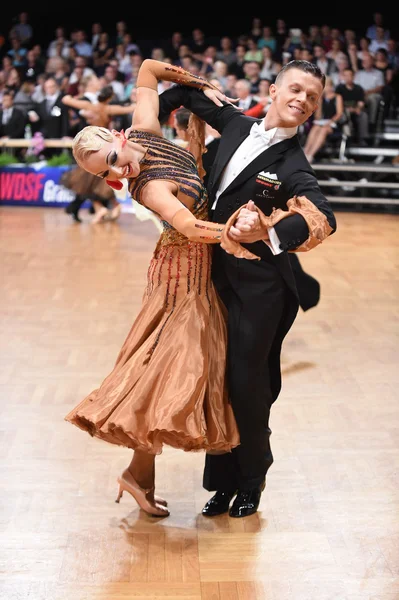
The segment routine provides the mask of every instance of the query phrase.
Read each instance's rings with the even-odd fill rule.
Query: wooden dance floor
[[[148,265],[158,234],[152,221],[141,222],[133,214],[123,213],[118,222],[92,226],[82,210],[83,224],[74,224],[62,209],[4,207],[0,208],[1,296],[1,474],[0,599],[5,600],[312,600],[399,600],[399,475],[398,216],[337,212],[338,232],[320,247],[300,258],[305,269],[321,281],[321,304],[298,317],[283,346],[283,390],[271,413],[272,444],[274,459],[258,514],[242,519],[201,517],[200,510],[210,494],[201,487],[204,454],[167,449],[157,458],[157,491],[168,499],[172,516],[161,521],[142,513],[128,493],[116,505],[117,477],[130,459],[131,451],[98,441],[64,421],[64,415],[107,376],[140,305]]]

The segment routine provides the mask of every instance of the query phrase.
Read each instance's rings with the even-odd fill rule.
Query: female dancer
[[[131,462],[119,478],[118,503],[125,490],[132,495],[143,510],[152,515],[162,517],[169,514],[165,501],[154,495],[155,456],[161,453],[164,444],[187,451],[203,450],[221,453],[228,452],[239,444],[239,435],[227,394],[225,377],[226,359],[226,331],[225,312],[210,278],[211,258],[211,244],[224,242],[231,253],[247,257],[245,248],[228,246],[224,226],[203,220],[207,215],[207,192],[200,178],[202,141],[193,115],[191,152],[162,137],[162,130],[158,118],[159,102],[157,88],[159,80],[170,80],[206,90],[213,90],[206,80],[166,63],[146,59],[140,68],[137,84],[137,102],[128,139],[120,132],[90,125],[79,132],[73,140],[73,154],[77,163],[94,176],[100,177],[116,190],[122,187],[121,179],[128,178],[130,195],[158,215],[163,222],[163,230],[152,257],[141,310],[121,349],[114,368],[102,384],[64,418],[97,438],[135,450]],[[220,99],[230,101],[216,88],[210,95],[220,105]]]
[[[107,219],[116,220],[119,216],[121,208],[112,189],[103,182],[80,167],[67,172],[63,184],[76,193],[77,197],[66,209],[67,213],[73,214],[75,220],[79,222],[78,211],[80,207],[88,197],[92,200],[95,214],[91,222],[95,224]],[[89,100],[79,99],[69,95],[63,96],[62,102],[68,106],[78,110],[88,124],[106,128],[110,127],[113,117],[119,115],[132,114],[136,106],[134,103],[124,106],[109,103],[114,95],[112,86],[105,86],[100,91],[97,98],[98,102],[94,103]],[[92,75],[90,79],[99,81],[96,75]],[[110,213],[107,208],[108,203],[113,207]]]

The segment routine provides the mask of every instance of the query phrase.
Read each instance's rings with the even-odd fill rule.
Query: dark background
[[[194,28],[201,28],[207,38],[219,38],[225,34],[234,38],[243,33],[249,33],[253,16],[261,18],[264,25],[275,26],[276,19],[283,18],[289,27],[299,27],[306,31],[311,24],[320,25],[327,24],[342,30],[349,28],[354,29],[360,37],[373,22],[373,13],[376,9],[367,10],[359,3],[353,8],[343,3],[325,2],[323,11],[320,2],[315,9],[304,2],[301,15],[295,16],[286,7],[283,11],[267,10],[267,4],[262,2],[263,8],[256,11],[253,6],[247,12],[241,9],[234,10],[231,3],[201,2],[193,3],[189,1],[183,4],[168,2],[159,5],[153,2],[145,3],[141,0],[141,6],[134,2],[121,4],[117,3],[114,10],[111,2],[106,2],[103,9],[96,3],[82,4],[78,7],[67,3],[53,3],[49,6],[39,6],[32,8],[33,4],[10,2],[1,10],[0,33],[6,36],[19,12],[24,11],[28,12],[35,34],[35,41],[47,44],[54,38],[54,29],[60,25],[66,26],[67,32],[75,28],[83,28],[90,34],[92,22],[101,22],[104,29],[112,35],[115,30],[115,23],[120,20],[126,21],[135,42],[144,41],[144,47],[157,45],[157,41],[168,39],[173,31],[181,31],[186,38]],[[383,14],[385,25],[389,28],[394,39],[399,40],[399,9],[395,8],[395,1],[387,5],[380,2],[377,10]],[[362,7],[357,15],[357,7]]]

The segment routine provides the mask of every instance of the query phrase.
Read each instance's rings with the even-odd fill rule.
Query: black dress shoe
[[[228,512],[230,504],[232,499],[236,493],[236,491],[231,492],[217,491],[211,499],[207,502],[202,510],[202,514],[205,516],[211,517],[219,515]]]
[[[70,214],[75,222],[77,222],[81,223],[82,221],[78,215],[78,213],[74,206],[73,207],[73,203],[70,203],[67,207],[66,205],[65,212],[66,214]]]
[[[260,486],[249,490],[238,490],[236,497],[229,511],[229,516],[237,518],[248,516],[254,514],[257,510],[259,505],[262,492],[265,487],[265,483]]]

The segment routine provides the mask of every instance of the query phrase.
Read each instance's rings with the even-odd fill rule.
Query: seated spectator
[[[118,71],[115,64],[108,64],[105,68],[103,79],[106,86],[111,85],[114,91],[115,99],[119,103],[124,101],[125,97],[125,89],[124,84],[120,81],[118,81],[117,77]]]
[[[244,111],[246,115],[258,118],[263,118],[266,113],[270,107],[272,100],[269,94],[270,85],[272,82],[267,79],[261,79],[259,83],[258,89],[258,93],[253,96],[254,100],[258,103],[252,107]]]
[[[119,66],[118,72],[122,77],[117,76],[117,79],[123,83],[125,87],[125,98],[128,94],[126,91],[126,84],[135,84],[137,77],[139,69],[143,61],[143,58],[141,54],[137,54],[134,50],[128,53],[128,62],[125,60],[120,63]],[[110,61],[111,66],[114,61]]]
[[[61,56],[67,60],[69,56],[69,51],[70,43],[67,39],[65,29],[64,27],[57,27],[55,30],[55,37],[48,45],[46,54],[48,58],[57,56]]]
[[[164,49],[161,47],[155,47],[151,49],[151,51],[150,58],[157,61],[166,62],[171,59],[168,57],[169,58],[166,57]]]
[[[223,90],[227,86],[228,64],[221,60],[216,60],[213,66],[213,71],[207,76],[214,78],[218,80]]]
[[[214,71],[214,67],[215,63],[218,59],[217,58],[217,47],[213,45],[209,45],[206,49],[203,54],[202,63],[200,69],[200,75],[207,78],[211,77]]]
[[[358,47],[356,43],[351,43],[348,45],[347,52],[349,60],[349,63],[355,74],[361,67],[361,61],[358,56],[359,52],[359,51]]]
[[[263,27],[262,20],[258,17],[253,17],[252,20],[251,26],[248,37],[252,37],[256,42],[261,38],[263,31]]]
[[[166,56],[170,58],[173,64],[176,64],[176,62],[179,58],[179,51],[182,44],[183,46],[183,34],[179,31],[174,31],[168,40],[162,46],[164,50]]]
[[[344,32],[343,46],[343,50],[347,52],[348,48],[350,44],[357,44],[357,38],[355,30],[351,29],[345,29]]]
[[[22,46],[28,47],[32,40],[33,36],[33,29],[29,21],[29,14],[26,12],[21,12],[18,16],[18,22],[10,29],[10,34],[16,36],[20,39]]]
[[[248,80],[251,86],[250,89],[251,94],[255,94],[258,93],[260,78],[261,80],[260,73],[260,64],[255,61],[250,61],[245,63],[244,67],[245,79]]]
[[[342,96],[344,108],[346,114],[352,123],[358,145],[363,146],[367,145],[366,139],[368,136],[368,117],[365,108],[365,94],[363,88],[354,82],[354,74],[353,69],[348,66],[344,70],[342,76],[344,81],[336,87],[336,93]]]
[[[29,111],[34,109],[35,105],[35,101],[33,97],[33,94],[35,90],[36,80],[33,76],[32,78],[27,78],[21,85],[19,89],[16,93],[14,99],[14,107],[21,111],[26,117]]]
[[[332,39],[331,47],[330,51],[326,53],[326,57],[334,60],[336,64],[336,68],[338,68],[338,60],[346,56],[344,51],[343,50],[343,45],[340,39]]]
[[[99,77],[104,75],[105,68],[111,58],[113,58],[115,54],[115,48],[111,45],[110,37],[108,33],[104,31],[99,34],[98,42],[93,50],[92,60],[93,68],[95,72]]]
[[[350,68],[350,62],[348,56],[344,55],[345,56],[340,57],[337,61],[338,70],[332,73],[330,76],[335,87],[341,83],[345,82],[344,72],[349,66]]]
[[[277,75],[283,66],[278,61],[274,60],[274,56],[272,51],[269,46],[264,46],[262,49],[263,61],[259,75],[261,79],[266,79],[274,82]]]
[[[309,163],[313,162],[316,155],[326,143],[328,136],[336,132],[341,130],[341,121],[344,114],[343,97],[336,93],[331,78],[327,76],[320,104],[315,113],[311,128],[307,136],[304,151]]]
[[[204,32],[199,27],[192,29],[191,37],[188,41],[188,45],[190,49],[191,53],[193,57],[197,62],[201,64],[203,59],[203,55],[206,49],[209,45],[208,41],[206,40]]]
[[[369,48],[370,46],[371,40],[364,36],[360,38],[357,51],[358,66],[357,69],[359,69],[362,67],[362,63],[364,56],[370,54]],[[352,67],[354,68],[354,66],[352,63]]]
[[[379,26],[377,27],[376,28],[376,36],[375,38],[371,40],[369,47],[369,52],[374,55],[376,54],[377,50],[382,49],[388,50],[388,45],[387,40],[385,37],[385,32],[383,27]]]
[[[265,46],[269,47],[273,55],[277,50],[277,42],[273,34],[272,28],[268,26],[264,26],[262,29],[262,33],[261,37],[257,40],[257,47],[262,50]]]
[[[77,55],[72,64],[72,69],[70,64],[69,66],[70,74],[68,83],[70,87],[71,86],[78,83],[78,82],[82,77],[86,77],[94,74],[94,70],[92,68],[87,66],[87,61],[86,57]],[[76,88],[75,95],[77,91]],[[70,91],[67,93],[71,93]]]
[[[44,72],[45,67],[40,59],[38,59],[33,49],[29,49],[27,53],[27,61],[24,70],[24,78],[37,79],[38,75]]]
[[[128,29],[126,21],[122,20],[120,20],[115,23],[115,32],[113,36],[112,37],[112,45],[115,47],[119,44],[123,42],[123,38],[126,33],[127,33]]]
[[[282,54],[284,50],[284,46],[287,38],[289,34],[287,26],[286,21],[282,19],[276,19],[275,36],[277,46],[274,55],[277,61],[282,62]]]
[[[261,49],[259,49],[256,42],[253,38],[249,38],[247,44],[247,49],[244,58],[245,62],[253,62],[251,61],[257,62],[260,66],[263,62],[263,55]]]
[[[314,55],[314,62],[319,68],[326,76],[330,76],[337,71],[337,65],[336,61],[332,58],[326,56],[326,51],[323,45],[320,43],[314,45],[313,49]]]
[[[87,40],[87,36],[86,32],[82,29],[75,30],[74,41],[74,47],[78,55],[86,58],[91,59],[93,53],[93,49],[91,45]]]
[[[9,74],[13,68],[12,60],[11,57],[6,54],[2,59],[2,67],[0,71],[0,75],[3,81],[5,82]]]
[[[46,79],[46,75],[42,72],[36,79],[35,89],[33,93],[32,94],[32,98],[36,105],[37,104],[38,104],[44,100],[45,98],[44,84]]]
[[[394,70],[392,71],[399,70],[399,57],[398,42],[395,40],[391,38],[390,37],[387,41],[388,48],[387,53],[389,65],[389,66]]]
[[[242,44],[238,44],[235,49],[236,57],[235,61],[229,65],[229,74],[234,74],[238,80],[245,77],[244,69],[246,50],[246,46]]]
[[[232,37],[224,36],[220,39],[220,49],[216,53],[216,60],[222,60],[230,67],[236,60],[236,53],[234,50],[233,42],[231,38]]]
[[[377,34],[377,28],[381,27],[385,29],[384,30],[384,36],[387,40],[390,36],[390,31],[384,27],[384,18],[381,12],[375,12],[373,15],[373,24],[368,27],[366,31],[366,37],[372,40],[376,38]]]
[[[235,89],[235,85],[238,80],[237,76],[234,74],[230,73],[227,75],[226,82],[226,86],[223,90],[223,91],[228,97],[232,98],[234,97]]]
[[[100,36],[103,31],[103,27],[101,23],[97,22],[93,22],[91,28],[91,34],[90,43],[94,52],[97,46]]]
[[[17,69],[13,67],[8,74],[5,81],[5,88],[6,90],[11,92],[15,95],[18,90],[20,89],[21,83],[21,78],[20,73]]]
[[[302,47],[301,49],[300,58],[302,60],[304,60],[308,62],[314,62],[314,57],[313,53],[310,49],[306,47]]]
[[[131,53],[129,52],[134,52],[137,54],[142,55],[142,52],[139,45],[137,43],[133,42],[132,34],[129,32],[125,32],[122,38],[122,42],[126,49],[126,52]]]
[[[0,113],[0,138],[4,138],[19,139],[24,137],[24,132],[27,121],[26,115],[19,109],[14,106],[14,94],[9,91],[5,91],[3,94]]]
[[[234,98],[240,99],[236,105],[240,110],[246,111],[251,108],[255,106],[257,103],[251,92],[251,83],[246,79],[239,79],[236,83],[234,89]]]
[[[21,40],[15,34],[10,37],[11,48],[7,51],[7,55],[11,58],[13,67],[20,69],[24,69],[26,65],[26,57],[28,51],[26,47],[22,46]]]
[[[369,53],[364,55],[362,62],[362,68],[356,72],[354,82],[361,86],[365,92],[365,101],[369,122],[369,128],[371,133],[375,132],[377,121],[377,119],[383,97],[383,91],[385,83],[383,73],[374,67],[374,57]]]
[[[328,24],[323,24],[320,29],[321,37],[321,42],[327,53],[331,50],[332,46],[331,26],[327,25]]]
[[[393,74],[393,69],[389,62],[388,55],[388,51],[384,48],[379,48],[374,55],[374,67],[378,70],[382,72],[384,79],[386,85],[391,83]]]
[[[45,69],[45,73],[47,77],[51,75],[54,77],[58,85],[64,93],[66,93],[69,85],[69,76],[70,76],[68,64],[66,60],[60,57],[54,57],[48,59]]]

